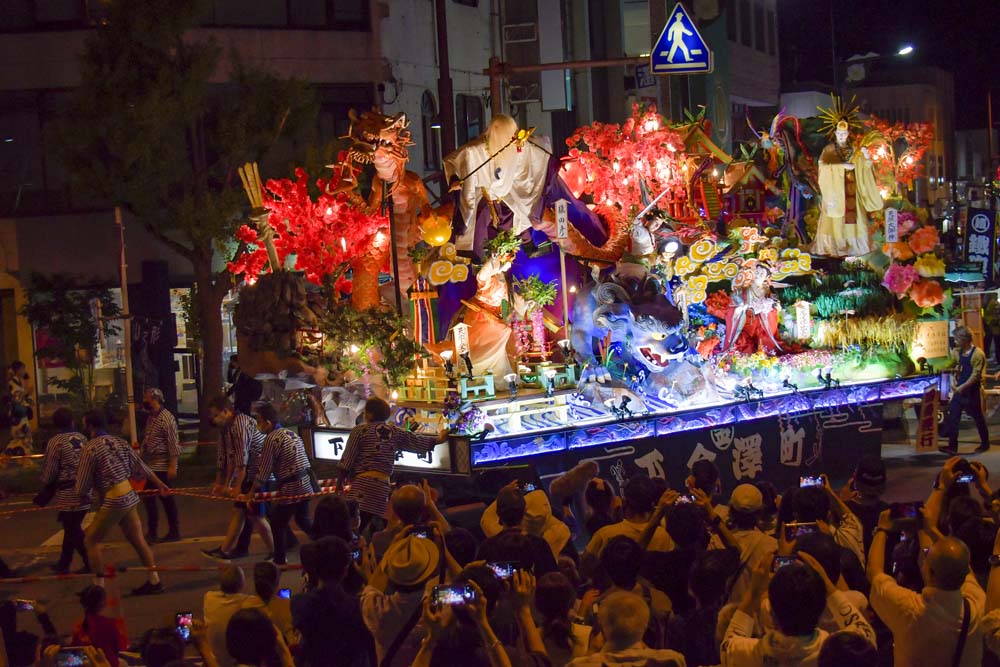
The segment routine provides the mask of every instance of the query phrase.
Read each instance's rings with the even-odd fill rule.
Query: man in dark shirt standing
[[[333,664],[343,667],[366,667],[374,662],[374,645],[371,635],[364,623],[358,598],[347,594],[341,585],[351,563],[350,546],[339,537],[323,537],[315,543],[318,550],[315,572],[319,581],[316,590],[294,596],[291,600],[292,625],[301,635],[300,666],[305,667],[324,667]]]
[[[477,559],[489,562],[515,562],[523,568],[529,570],[537,577],[558,569],[554,555],[551,548],[546,540],[536,535],[526,533],[521,529],[526,509],[526,500],[517,480],[499,490],[496,502],[497,516],[502,527],[501,532],[487,539],[481,544],[477,554]],[[543,493],[541,490],[532,493]]]

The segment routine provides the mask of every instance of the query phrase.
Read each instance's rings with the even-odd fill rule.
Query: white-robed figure
[[[834,140],[823,149],[819,161],[818,172],[821,197],[819,222],[812,248],[812,253],[833,257],[860,256],[872,251],[869,234],[869,213],[882,210],[883,204],[874,175],[874,167],[867,148],[854,149],[849,143],[849,123],[841,119],[835,127]]]
[[[498,217],[506,222],[509,218],[512,231],[517,235],[531,228],[532,217],[545,189],[548,164],[551,153],[550,139],[542,137],[512,143],[519,130],[516,121],[508,115],[498,114],[493,116],[484,134],[459,148],[444,158],[443,166],[448,182],[460,182],[459,212],[465,227],[453,238],[458,251],[470,251],[480,257],[487,237],[486,228],[491,219],[489,209],[480,212],[480,203],[485,192],[494,203]]]

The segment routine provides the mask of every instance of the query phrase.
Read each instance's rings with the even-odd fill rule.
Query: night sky
[[[832,2],[836,25],[836,51],[838,59],[843,61],[852,55],[872,51],[881,54],[894,53],[902,44],[912,44],[916,50],[907,58],[915,64],[940,66],[954,74],[957,129],[986,127],[986,97],[990,84],[994,87],[994,119],[1000,118],[1000,0],[778,0],[783,82],[804,81],[831,81],[832,62],[830,32],[830,8]]]

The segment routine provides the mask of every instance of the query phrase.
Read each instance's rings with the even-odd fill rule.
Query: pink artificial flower
[[[901,297],[905,296],[912,286],[920,277],[918,272],[912,265],[898,264],[892,264],[887,270],[884,276],[882,283],[885,287],[898,296]]]

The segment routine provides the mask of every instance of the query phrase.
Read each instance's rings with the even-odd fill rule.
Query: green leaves
[[[101,334],[108,336],[118,333],[119,327],[115,319],[121,312],[109,290],[104,288],[83,287],[83,280],[64,274],[47,275],[30,274],[26,284],[27,302],[21,311],[35,329],[45,331],[44,343],[35,351],[38,358],[57,360],[64,364],[71,374],[70,379],[50,380],[51,384],[68,392],[78,407],[87,408],[92,407],[94,361],[96,357]],[[97,321],[98,312],[102,319]]]

